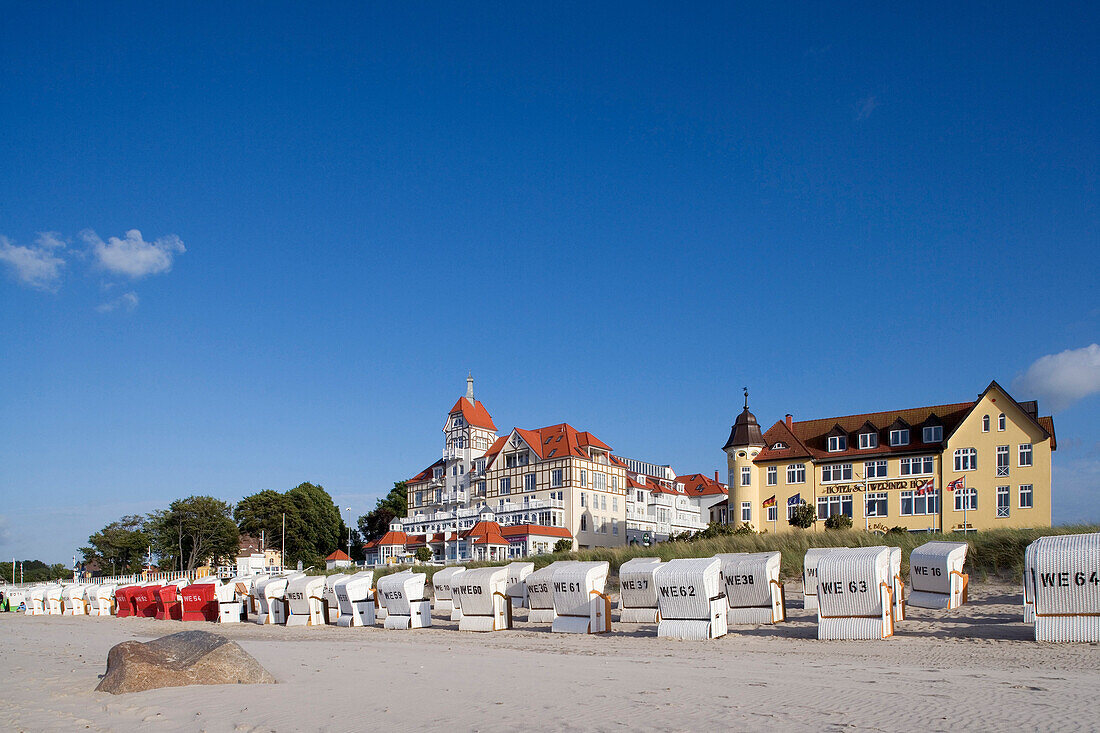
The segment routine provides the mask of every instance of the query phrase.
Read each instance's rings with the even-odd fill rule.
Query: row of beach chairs
[[[433,607],[425,574],[406,570],[376,579],[368,570],[349,575],[307,576],[301,573],[267,576],[243,576],[224,582],[214,578],[128,585],[50,585],[9,592],[9,601],[24,604],[27,614],[108,615],[287,625],[381,626],[390,630],[431,627]],[[908,599],[901,573],[901,549],[892,547],[812,548],[806,552],[803,574],[804,608],[818,611],[818,639],[888,639],[906,615],[906,606],[953,610],[967,602],[966,544],[934,541],[915,549],[910,556]],[[702,640],[723,636],[731,625],[779,623],[787,619],[787,609],[778,551],[684,559],[636,558],[619,567],[619,622],[656,625],[659,637]],[[529,623],[548,624],[553,632],[594,634],[610,631],[612,602],[606,591],[608,562],[558,561],[537,570],[530,561],[486,568],[446,567],[433,574],[434,611],[458,622],[460,630],[487,632],[513,628],[513,609],[526,606]],[[1034,624],[1037,641],[1100,641],[1100,534],[1043,537],[1028,547],[1025,555],[1024,620]]]

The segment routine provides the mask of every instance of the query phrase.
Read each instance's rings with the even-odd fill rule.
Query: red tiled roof
[[[445,463],[442,458],[437,461],[413,477],[407,480],[407,483],[420,483],[430,480],[433,476],[434,467],[443,467]]]
[[[703,474],[691,474],[677,477],[675,481],[684,486],[684,493],[689,496],[728,495],[728,488],[724,485],[714,479]]]
[[[408,539],[408,535],[402,531],[395,531],[389,530],[383,536],[375,540],[369,542],[363,547],[372,548],[382,545],[395,545],[404,546]]]
[[[325,558],[326,561],[337,560],[345,560],[350,561],[351,559],[347,554],[340,550],[337,550]]]
[[[461,413],[468,424],[472,426],[496,431],[496,427],[484,406],[480,401],[475,400],[471,403],[467,398],[461,397],[450,410],[449,414]]]
[[[507,546],[509,543],[501,533],[501,529],[499,524],[495,522],[485,521],[479,521],[472,527],[461,534],[461,537],[468,540],[472,544],[482,544]]]
[[[520,525],[512,525],[499,528],[501,535],[508,538],[533,535],[558,537],[571,539],[572,537],[568,530],[562,527],[553,527],[541,525],[525,524]]]

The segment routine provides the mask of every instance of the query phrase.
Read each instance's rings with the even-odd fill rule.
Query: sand
[[[7,730],[278,731],[301,730],[333,731],[447,729],[457,730],[932,730],[1095,730],[1100,722],[1100,644],[1050,645],[1033,642],[1031,627],[1021,623],[1018,589],[999,585],[973,585],[970,604],[955,612],[912,609],[892,640],[824,643],[816,640],[816,616],[803,610],[796,584],[788,594],[790,622],[773,626],[738,627],[722,640],[683,642],[655,638],[655,626],[615,625],[613,633],[599,636],[552,635],[545,626],[527,625],[525,611],[517,610],[518,629],[490,634],[458,632],[455,624],[435,616],[433,628],[400,632],[378,628],[282,627],[108,618],[0,615],[5,674],[0,689],[0,728]],[[235,639],[281,682],[272,686],[210,686],[166,689],[116,696],[94,692],[110,646],[127,639],[147,640],[187,628],[204,628]]]

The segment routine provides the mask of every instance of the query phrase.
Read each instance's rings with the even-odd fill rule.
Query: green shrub
[[[428,562],[432,560],[433,554],[431,550],[427,547],[421,547],[416,550],[415,557],[418,562]]]
[[[805,502],[801,502],[792,512],[789,521],[790,525],[803,529],[807,529],[815,523],[817,519],[815,509]]]
[[[853,524],[852,518],[844,514],[836,513],[831,515],[825,520],[824,525],[827,530],[848,530],[852,528]]]
[[[573,547],[572,539],[561,538],[556,542],[553,548],[553,552],[558,553],[571,551]]]

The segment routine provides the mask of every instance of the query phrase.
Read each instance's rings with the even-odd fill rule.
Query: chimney
[[[717,484],[719,481],[719,471],[715,469],[714,475],[714,479]]]
[[[785,415],[785,422],[788,429],[792,428],[793,415],[789,413]]]
[[[474,395],[472,372],[468,373],[466,398],[471,404],[471,405],[475,402]]]

